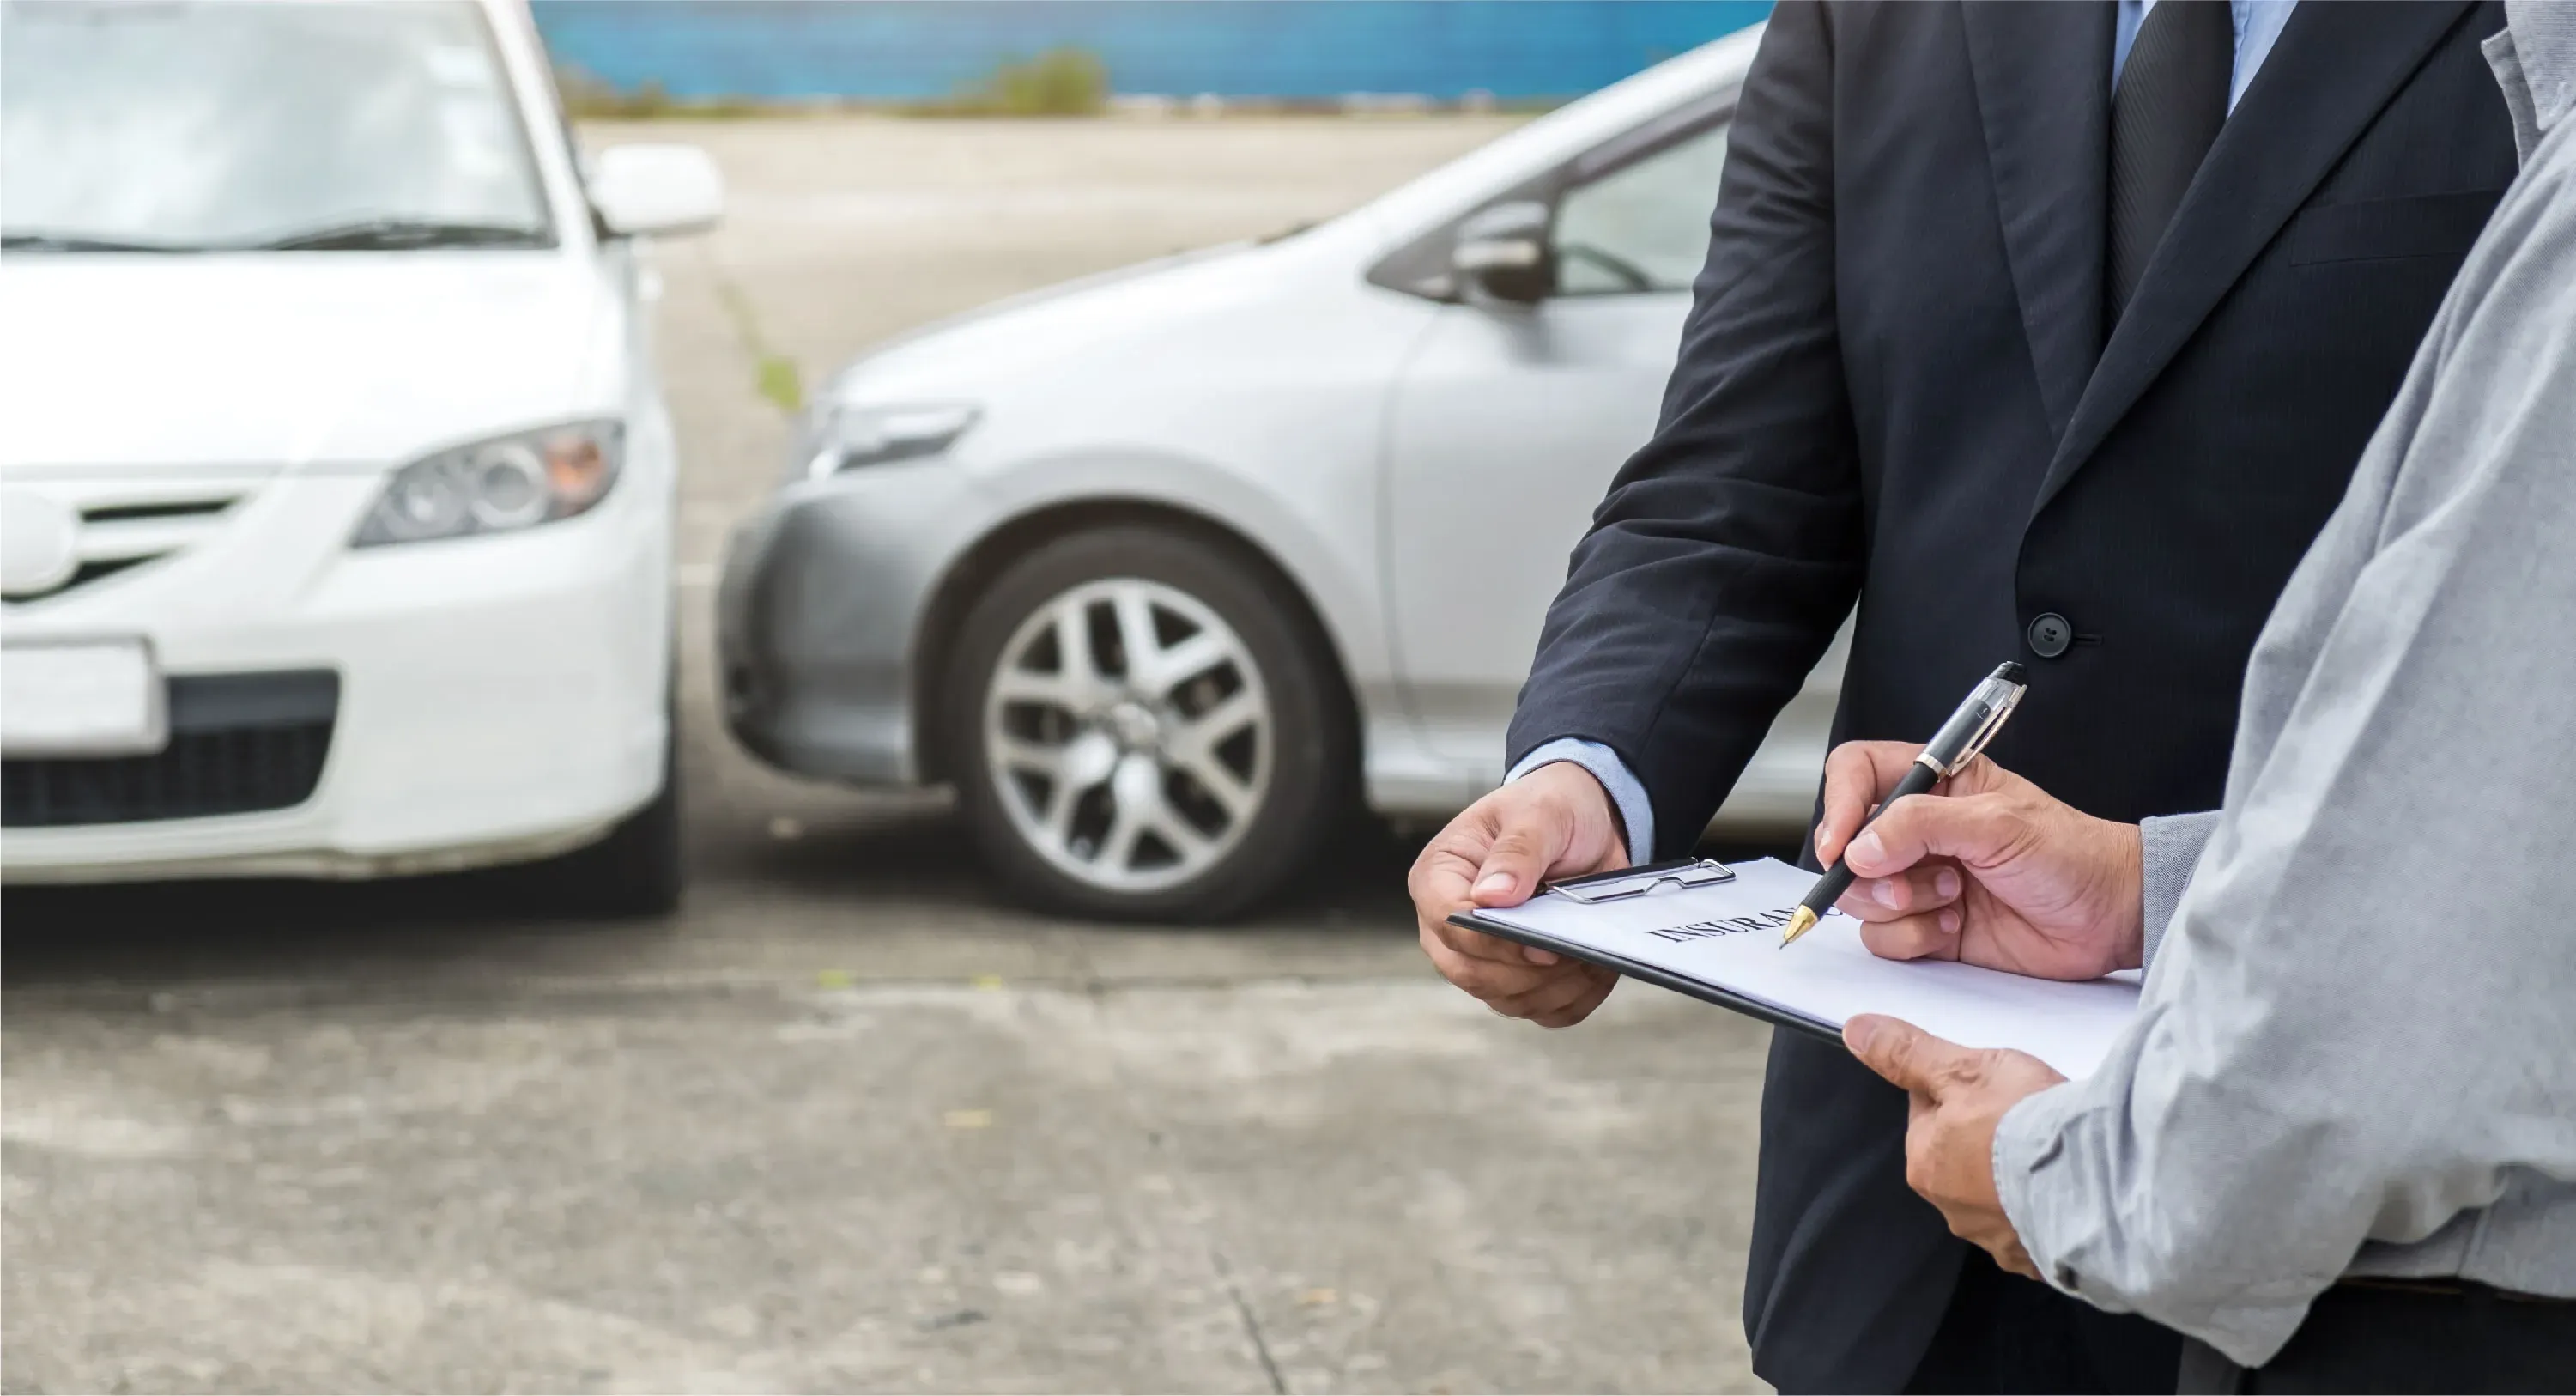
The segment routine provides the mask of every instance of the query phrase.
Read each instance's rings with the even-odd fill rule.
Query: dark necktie
[[[2224,0],[2158,0],[2144,17],[2118,80],[2112,103],[2106,288],[2111,321],[2116,324],[2206,153],[2226,120],[2234,52],[2231,12]]]

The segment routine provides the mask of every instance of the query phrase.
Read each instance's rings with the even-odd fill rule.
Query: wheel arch
[[[939,701],[939,690],[954,655],[966,615],[989,586],[1016,559],[1060,539],[1103,527],[1137,525],[1166,529],[1216,547],[1252,569],[1295,603],[1291,619],[1324,662],[1334,698],[1334,718],[1345,725],[1355,757],[1363,728],[1349,658],[1311,588],[1269,550],[1242,531],[1206,513],[1160,501],[1129,498],[1096,498],[1058,502],[1012,517],[984,534],[950,564],[937,582],[922,613],[909,681],[915,763],[924,783],[942,783],[955,779],[949,765],[951,715]],[[1357,779],[1360,763],[1355,759],[1349,777]]]

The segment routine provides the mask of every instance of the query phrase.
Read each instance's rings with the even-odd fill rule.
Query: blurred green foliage
[[[761,356],[756,369],[756,389],[761,396],[792,416],[804,406],[800,375],[794,360],[770,352]]]
[[[917,117],[969,117],[1046,118],[1103,116],[1111,111],[1114,92],[1105,62],[1091,50],[1070,46],[1046,50],[1032,58],[1007,60],[982,80],[961,86],[952,96],[923,100],[867,100],[848,98],[779,99],[674,96],[658,81],[649,79],[623,90],[576,65],[558,65],[554,74],[567,114],[577,120],[731,119],[789,117],[868,112]],[[1400,110],[1381,103],[1358,107],[1350,97],[1227,99],[1210,112],[1166,98],[1160,115],[1179,111],[1194,115],[1413,115],[1422,111],[1455,110],[1475,113],[1538,114],[1559,105],[1554,99],[1497,99],[1479,92],[1452,104],[1417,99]]]
[[[752,361],[754,391],[790,416],[802,410],[805,402],[798,366],[793,359],[776,351],[767,341],[753,305],[738,283],[720,266],[715,269],[716,290],[744,350]]]
[[[1008,60],[981,81],[962,87],[954,96],[926,101],[885,103],[832,101],[785,103],[733,98],[677,98],[652,79],[625,91],[575,66],[558,67],[555,78],[568,113],[575,119],[638,120],[669,118],[735,118],[833,110],[889,110],[908,115],[938,117],[1088,117],[1106,113],[1113,94],[1106,66],[1095,53],[1076,47],[1059,47],[1025,60]]]
[[[1029,59],[1006,60],[983,80],[961,86],[952,96],[924,100],[796,99],[673,96],[659,81],[649,79],[625,90],[575,65],[558,65],[554,74],[567,114],[575,120],[732,119],[788,117],[869,112],[928,118],[957,117],[1051,118],[1100,116],[1110,112],[1115,94],[1105,62],[1089,49],[1070,46],[1049,49]],[[1498,100],[1478,92],[1457,103],[1432,103],[1418,98],[1399,112],[1380,104],[1360,108],[1349,97],[1228,99],[1211,112],[1163,98],[1163,115],[1180,109],[1194,115],[1408,115],[1443,109],[1479,113],[1538,114],[1558,105],[1553,99]]]
[[[1106,110],[1112,91],[1107,67],[1097,55],[1079,47],[1060,47],[1045,51],[1030,60],[1005,62],[979,86],[960,95],[959,104],[965,113],[1025,117],[1095,116]]]
[[[782,109],[777,104],[737,98],[683,99],[672,97],[659,81],[647,80],[630,91],[622,91],[582,69],[566,65],[557,67],[555,77],[567,114],[574,119],[740,118],[775,115]]]

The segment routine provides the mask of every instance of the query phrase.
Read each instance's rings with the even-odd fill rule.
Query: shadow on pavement
[[[961,820],[943,806],[923,803],[900,815],[858,808],[793,824],[790,836],[746,822],[711,834],[694,864],[700,877],[724,883],[757,885],[774,894],[834,899],[875,898],[942,902],[1006,912],[1022,911],[980,861]],[[1402,913],[1406,871],[1426,834],[1393,832],[1374,817],[1358,817],[1316,857],[1307,872],[1251,919],[1249,924],[1310,920],[1337,912]]]
[[[736,922],[773,920],[781,907],[828,919],[854,907],[968,914],[983,924],[1024,922],[1031,937],[1066,923],[1018,908],[982,868],[956,818],[937,800],[837,802],[797,820],[759,820],[719,809],[693,809],[689,835],[691,896],[675,917],[592,922],[550,913],[516,868],[350,883],[222,880],[70,886],[18,886],[0,890],[0,983],[11,989],[50,987],[181,989],[250,981],[399,983],[443,977],[599,971],[664,962],[678,944],[756,932]],[[1403,877],[1419,841],[1368,820],[1358,822],[1301,882],[1242,925],[1247,929],[1366,927],[1373,935],[1410,922]],[[1224,933],[1228,926],[1126,926],[1118,933]]]
[[[495,872],[357,882],[223,881],[12,887],[0,893],[0,923],[6,926],[5,947],[0,947],[0,981],[10,988],[91,983],[178,985],[226,980],[300,978],[319,972],[403,974],[485,957],[508,959],[512,945],[577,936],[658,938],[668,933],[667,922],[589,923],[545,917],[526,908],[513,878]]]
[[[837,938],[853,909],[941,923],[960,913],[984,934],[1041,936],[1072,924],[1018,908],[980,864],[957,818],[937,796],[807,802],[798,816],[761,816],[714,801],[693,807],[688,828],[691,898],[674,917],[590,922],[547,912],[522,871],[512,869],[356,883],[245,881],[13,887],[0,892],[0,984],[12,989],[46,987],[174,990],[246,982],[405,985],[542,975],[613,973],[729,959],[728,942],[793,922]],[[1357,816],[1287,891],[1238,925],[1099,926],[1112,935],[1174,936],[1261,932],[1412,938],[1405,875],[1426,834]],[[1729,859],[1783,853],[1777,847],[1711,844],[1701,852]]]

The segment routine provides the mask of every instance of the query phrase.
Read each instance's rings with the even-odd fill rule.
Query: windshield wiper
[[[202,247],[182,244],[150,242],[69,232],[29,229],[0,230],[0,250],[80,253],[88,252],[173,254],[203,251]]]
[[[549,241],[544,229],[519,225],[503,225],[394,218],[375,218],[319,227],[236,244],[242,250],[275,251],[306,250],[405,250],[446,247],[543,246]]]
[[[549,238],[544,229],[518,225],[500,225],[387,218],[378,218],[324,226],[263,238],[218,244],[157,242],[42,229],[19,229],[0,232],[0,250],[75,253],[121,253],[176,254],[215,252],[313,250],[405,250],[446,247],[531,247],[548,245]]]

